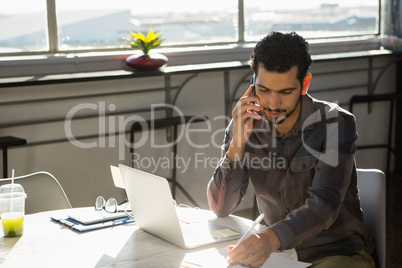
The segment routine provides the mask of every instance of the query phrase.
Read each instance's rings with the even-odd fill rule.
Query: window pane
[[[237,40],[237,0],[205,0],[201,1],[173,0],[166,1],[156,0],[139,1],[129,0],[117,0],[113,1],[107,0],[71,0],[67,1],[57,0],[56,4],[59,34],[59,45],[62,50],[94,48],[121,47],[129,47],[124,39],[130,37],[129,31],[139,31],[147,33],[151,28],[156,32],[162,31],[161,38],[165,40],[164,45],[170,45],[196,43],[232,42]]]
[[[324,38],[331,37],[352,36],[370,34],[378,34],[379,8],[379,0],[316,0],[302,1],[298,0],[278,1],[270,1],[268,5],[266,0],[245,0],[245,40],[250,41],[258,40],[271,31],[295,31],[306,38]]]
[[[46,0],[0,0],[0,53],[36,51],[43,51],[48,50],[47,39],[46,10]]]

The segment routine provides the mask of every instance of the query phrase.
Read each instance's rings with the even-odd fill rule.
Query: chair
[[[357,186],[359,190],[360,202],[364,217],[364,222],[375,237],[375,241],[376,247],[373,256],[374,259],[378,268],[385,268],[386,260],[386,182],[384,173],[382,171],[375,169],[357,169]]]
[[[51,174],[47,172],[41,171],[43,172],[38,172],[27,175],[14,178],[14,182],[22,185],[27,195],[25,206],[25,213],[28,214],[51,210],[54,210],[68,208],[72,208],[71,204],[69,200],[62,187],[56,178]],[[4,184],[11,183],[11,178],[4,179],[0,179],[0,184]]]

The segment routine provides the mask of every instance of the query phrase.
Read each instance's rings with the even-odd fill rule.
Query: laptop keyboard
[[[186,242],[187,241],[192,242],[205,241],[214,239],[212,235],[199,231],[195,228],[192,228],[186,224],[181,224],[181,228],[183,236]]]

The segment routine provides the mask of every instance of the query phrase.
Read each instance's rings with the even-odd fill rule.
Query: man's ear
[[[308,91],[308,90],[312,76],[311,72],[310,74],[309,72],[304,79],[303,84],[302,95],[305,95]]]

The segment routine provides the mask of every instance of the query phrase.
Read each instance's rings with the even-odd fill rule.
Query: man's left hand
[[[245,266],[252,267],[261,267],[265,262],[268,258],[272,252],[280,248],[280,242],[278,238],[272,230],[268,229],[258,234],[252,235],[236,246],[229,246],[228,248],[229,252],[227,261],[229,265],[237,263],[240,263]]]

